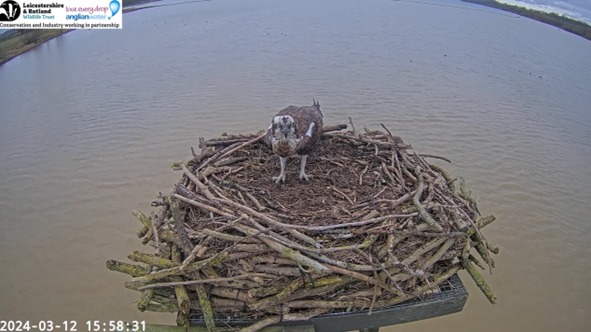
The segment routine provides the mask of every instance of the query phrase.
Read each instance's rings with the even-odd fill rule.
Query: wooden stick
[[[442,237],[440,238],[436,238],[432,240],[415,251],[401,262],[404,265],[409,265],[420,258],[423,254],[428,252],[438,247],[442,244],[448,239]]]
[[[280,315],[274,316],[261,320],[254,324],[248,327],[243,328],[237,332],[255,332],[260,330],[268,326],[279,323],[283,321],[303,321],[308,320],[311,318],[327,312],[327,310],[323,308],[317,308],[306,311],[295,313],[287,313]],[[289,310],[286,306],[285,311]]]
[[[154,291],[155,290],[152,289],[148,290],[142,291],[142,295],[138,303],[137,302],[137,307],[140,312],[144,312],[147,308],[151,301],[154,294]]]
[[[480,219],[476,221],[476,224],[478,228],[483,228],[489,224],[495,221],[496,218],[492,215],[489,216],[480,218]]]
[[[240,210],[244,213],[249,215],[260,219],[275,226],[287,228],[287,231],[295,237],[308,243],[318,246],[318,242],[312,238],[303,234],[299,232],[295,229],[291,227],[284,227],[289,225],[281,223],[275,220],[267,215],[254,210],[244,205],[225,199],[219,199],[217,198],[213,201],[231,206]]]
[[[137,251],[133,251],[128,257],[130,259],[137,262],[141,262],[147,264],[151,266],[155,266],[161,268],[169,268],[174,267],[180,265],[176,263],[164,258],[158,257],[152,254],[148,254]]]
[[[453,246],[455,242],[455,238],[449,238],[440,248],[438,251],[425,261],[421,267],[423,271],[427,270],[429,268],[443,257],[446,252]]]
[[[170,204],[175,226],[175,230],[181,244],[182,245],[178,248],[182,250],[185,256],[189,256],[192,251],[194,246],[191,242],[187,234],[184,224],[185,214],[180,208],[177,201],[170,199]],[[179,262],[183,260],[182,256]]]
[[[398,149],[411,149],[412,147],[411,145],[405,144],[399,144],[380,141],[365,138],[361,137],[355,137],[347,135],[341,134],[336,134],[330,133],[332,134],[326,134],[326,136],[331,137],[337,137],[357,141],[364,143],[373,144],[380,147],[388,147]]]
[[[353,202],[347,195],[337,188],[333,187],[335,186],[330,186],[330,190],[331,189],[342,197],[346,199],[350,204],[353,204]]]
[[[127,274],[133,277],[137,277],[146,275],[148,273],[147,269],[142,266],[138,265],[130,264],[122,262],[112,259],[106,261],[106,265],[109,270]]]
[[[322,128],[322,132],[325,133],[334,131],[338,131],[343,130],[348,128],[347,124],[339,124],[337,125],[329,125],[325,126]]]
[[[420,173],[420,167],[415,168],[415,173],[419,181],[418,187],[417,188],[416,193],[413,198],[413,202],[415,206],[419,212],[419,218],[426,222],[426,223],[436,231],[441,232],[444,230],[431,216],[420,203],[419,200],[423,192],[424,188],[424,182],[422,177]]]
[[[244,290],[236,289],[225,287],[212,287],[209,294],[221,297],[230,299],[237,300],[248,303],[253,303],[255,298],[250,297],[248,292]]]
[[[211,303],[209,299],[208,293],[204,286],[198,284],[193,286],[197,292],[199,303],[201,308],[208,332],[216,332],[216,326],[214,318],[214,315]],[[197,279],[196,282],[200,280],[199,272],[194,272],[193,277]]]
[[[327,268],[323,265],[312,259],[303,255],[297,251],[289,248],[269,238],[263,237],[260,239],[265,243],[271,248],[276,251],[284,257],[292,259],[297,262],[304,266],[308,266],[314,270],[321,272],[323,271],[327,271]],[[258,231],[249,227],[237,223],[232,226],[242,232],[248,235],[254,235],[258,233]]]
[[[462,265],[475,282],[478,287],[484,294],[491,304],[496,304],[496,297],[480,273],[476,269],[472,263],[465,259],[462,260]]]
[[[221,155],[218,159],[224,158],[224,157],[229,155],[235,152],[236,151],[241,149],[247,146],[255,143],[261,140],[265,137],[266,134],[264,133],[255,138],[243,143],[236,147],[228,151]]]
[[[327,268],[334,272],[355,278],[356,279],[375,285],[379,286],[388,291],[394,294],[400,294],[400,291],[378,279],[370,277],[361,273],[356,272],[345,269],[335,266],[330,265],[326,265]]]
[[[240,279],[245,279],[257,277],[268,278],[273,276],[266,273],[250,273],[226,278],[202,279],[185,281],[164,282],[160,283],[155,283],[143,286],[138,288],[139,290],[143,290],[152,288],[181,286],[196,285],[208,283],[217,283],[230,281],[234,281]]]
[[[157,312],[162,313],[173,313],[178,311],[178,306],[174,303],[160,304],[152,303],[148,303],[146,306],[145,311]]]
[[[216,208],[203,203],[198,202],[187,198],[176,193],[171,195],[177,199],[195,206],[204,210],[212,212],[225,217],[233,218],[237,217],[232,214],[222,211]]]
[[[420,157],[427,158],[431,158],[443,160],[451,164],[452,163],[451,160],[448,159],[440,156],[428,154],[419,154]]]
[[[308,226],[287,224],[279,222],[271,218],[267,215],[258,212],[248,207],[235,202],[218,199],[216,197],[215,201],[235,207],[252,216],[260,219],[274,226],[290,230],[322,231],[339,228],[353,227],[379,222],[387,219],[398,218],[403,218],[416,215],[418,214],[394,214],[357,222],[346,223],[324,226]]]
[[[213,200],[214,196],[213,195],[205,185],[193,174],[192,174],[184,164],[181,164],[181,167],[184,173],[199,189],[209,200]]]
[[[191,302],[188,291],[183,285],[177,285],[174,289],[176,297],[178,310],[177,315],[177,325],[183,327],[188,328],[189,324],[189,315],[191,307]],[[172,259],[175,263],[180,264],[182,260],[182,254],[180,251],[180,249],[175,246],[172,251]],[[175,280],[181,280],[180,276],[172,279]],[[145,289],[144,292],[151,290],[149,289]],[[173,204],[173,214],[175,213]]]

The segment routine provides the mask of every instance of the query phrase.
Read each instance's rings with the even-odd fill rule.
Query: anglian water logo
[[[12,0],[6,0],[0,4],[0,22],[13,21],[19,18],[21,11],[20,5],[16,2]]]
[[[109,8],[112,14],[112,16],[116,16],[114,15],[119,11],[120,7],[121,6],[119,1],[117,0],[112,0],[109,4]]]

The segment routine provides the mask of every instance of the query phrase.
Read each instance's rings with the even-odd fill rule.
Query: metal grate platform
[[[376,330],[380,327],[404,323],[437,317],[462,311],[468,297],[468,293],[458,275],[456,274],[438,287],[417,298],[386,308],[376,309],[369,316],[367,311],[349,312],[335,312],[318,316],[306,321],[286,322],[280,326],[313,325],[316,332],[333,332],[372,329]],[[222,326],[240,326],[251,325],[256,321],[248,320],[232,320],[219,317],[215,320]],[[193,314],[189,317],[191,326],[205,326],[204,322],[199,314]]]

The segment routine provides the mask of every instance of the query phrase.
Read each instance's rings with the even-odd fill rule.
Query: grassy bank
[[[522,7],[500,3],[493,0],[463,0],[461,1],[482,5],[507,11],[551,25],[572,33],[580,36],[589,40],[591,40],[591,25],[587,24],[584,22],[572,19],[560,14],[552,13],[548,13],[541,11],[529,9]]]
[[[44,29],[42,30],[16,30],[8,32],[0,36],[0,65],[1,65],[15,57],[49,40],[68,32],[70,30],[58,29]]]
[[[0,66],[14,58],[52,39],[62,35],[73,30],[65,29],[14,29],[0,35]],[[149,7],[128,8],[128,7],[157,1],[159,0],[125,0],[124,3],[123,13],[125,13]]]

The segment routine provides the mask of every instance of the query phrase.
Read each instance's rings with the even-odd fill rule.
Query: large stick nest
[[[263,144],[262,135],[227,135],[200,143],[201,150],[190,162],[173,165],[183,174],[172,193],[153,203],[161,208],[150,217],[134,212],[143,225],[138,235],[157,249],[155,254],[131,253],[130,260],[146,263],[147,267],[112,261],[107,262],[110,268],[135,276],[125,286],[142,291],[139,310],[178,312],[178,323],[186,326],[189,313],[200,313],[210,328],[216,318],[264,320],[257,328],[283,320],[304,319],[328,312],[370,310],[389,306],[417,297],[440,284],[461,269],[466,269],[490,301],[494,303],[495,297],[473,264],[490,269],[495,265],[489,253],[499,251],[485,240],[480,229],[494,220],[493,216],[481,218],[475,201],[462,186],[456,191],[455,182],[443,169],[425,161],[436,156],[420,156],[390,131],[337,132],[329,127],[309,157],[306,172],[312,178],[307,183],[298,180],[299,158],[291,158],[287,165],[287,183],[278,185],[271,179],[279,173],[278,158]]]

